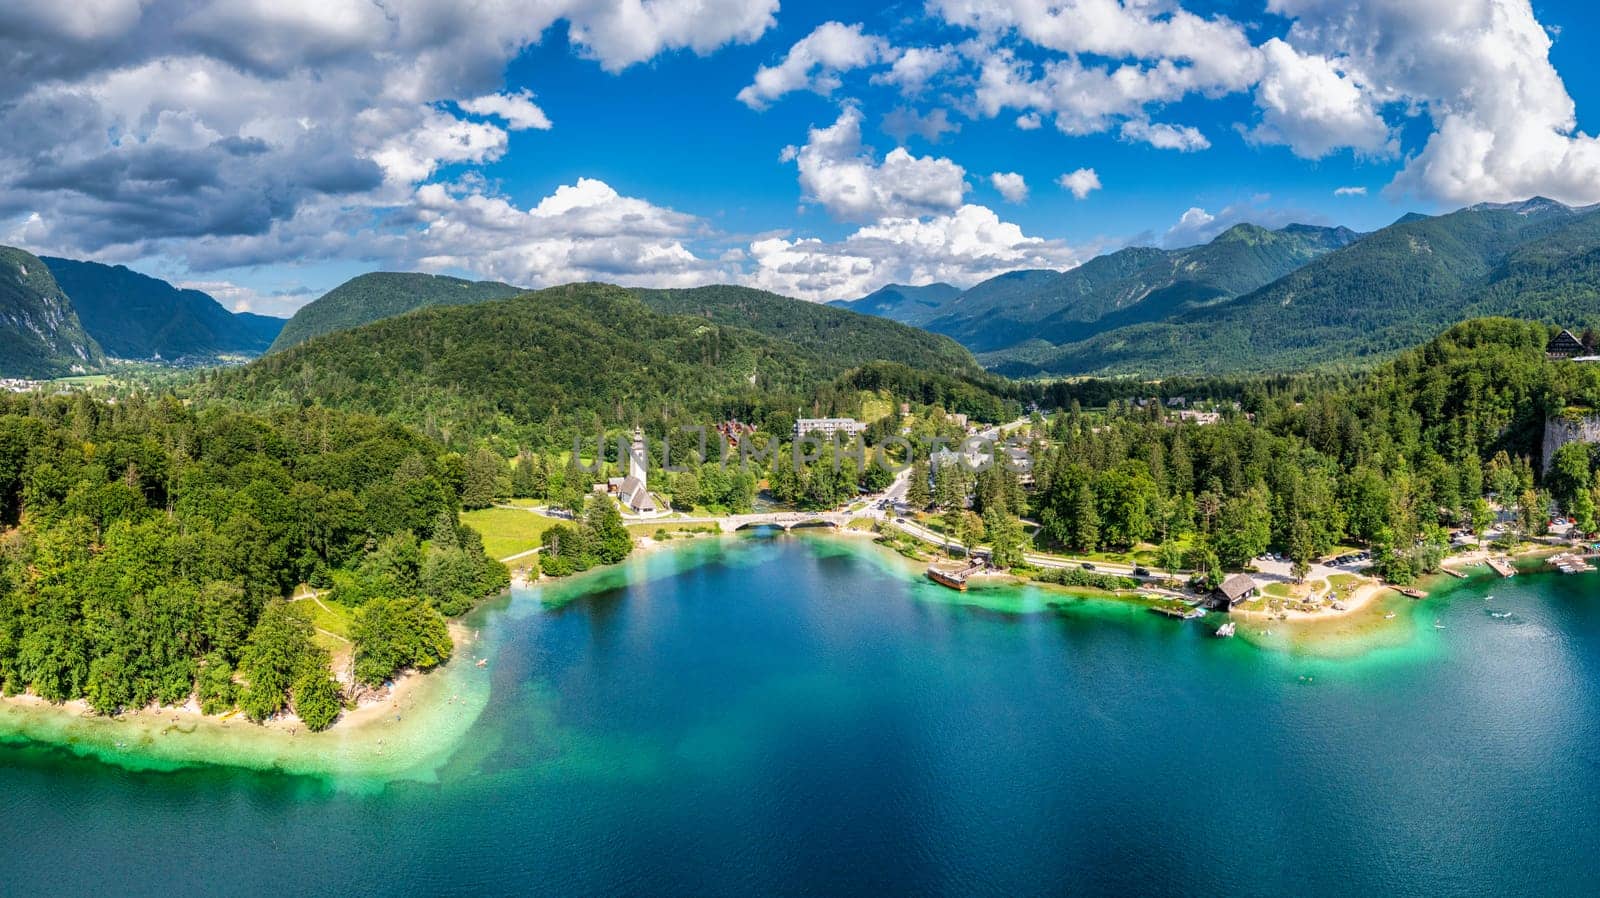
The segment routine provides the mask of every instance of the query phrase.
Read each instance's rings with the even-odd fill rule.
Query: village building
[[[852,418],[800,418],[795,423],[793,432],[796,439],[809,434],[819,434],[830,439],[836,435],[855,436],[865,431],[867,425]]]
[[[1258,586],[1252,578],[1242,573],[1235,573],[1226,578],[1212,595],[1212,607],[1219,610],[1230,610],[1242,602],[1256,597],[1259,593]]]
[[[1551,339],[1547,347],[1547,357],[1551,359],[1572,359],[1588,355],[1590,351],[1579,338],[1574,335],[1568,330],[1563,330]]]

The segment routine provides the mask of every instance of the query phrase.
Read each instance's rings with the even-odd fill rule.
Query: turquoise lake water
[[[964,605],[873,546],[814,536],[757,536],[699,543],[651,555],[589,581],[590,594],[520,593],[473,614],[490,689],[482,712],[431,780],[360,788],[332,779],[212,767],[141,773],[37,744],[0,746],[0,895],[691,895],[814,894],[1573,895],[1600,891],[1600,576],[1472,580],[1398,611],[1375,647],[1341,646],[1338,658],[1208,637],[1216,622],[1176,623],[1115,602],[1080,602],[1046,610],[1051,594],[1033,590],[984,591]]]

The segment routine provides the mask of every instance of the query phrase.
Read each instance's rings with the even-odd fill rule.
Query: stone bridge
[[[661,525],[668,526],[675,524],[717,524],[723,532],[731,532],[758,527],[777,527],[787,531],[801,527],[825,527],[842,528],[852,519],[852,515],[844,512],[789,512],[735,515],[718,518],[695,518],[661,519]]]

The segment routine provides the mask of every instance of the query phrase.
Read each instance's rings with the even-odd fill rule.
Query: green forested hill
[[[42,259],[72,302],[86,331],[112,356],[129,359],[161,358],[170,361],[188,358],[209,358],[228,353],[259,354],[267,349],[284,325],[283,319],[247,313],[232,313],[202,291],[177,288],[167,282],[135,272],[126,267],[49,257]]]
[[[645,304],[662,313],[692,315],[722,325],[747,328],[793,344],[810,352],[832,369],[842,369],[874,361],[891,361],[941,371],[978,371],[978,364],[969,352],[953,340],[893,321],[743,287],[721,285],[689,289],[635,290]]]
[[[942,305],[961,293],[960,289],[948,283],[939,282],[931,284],[916,286],[889,284],[857,300],[836,300],[826,304],[832,307],[839,308],[910,324],[921,324]]]
[[[1275,231],[1241,223],[1206,244],[1177,250],[1132,247],[1099,257],[1066,272],[1026,271],[1003,275],[977,285],[949,301],[919,325],[948,336],[979,352],[998,350],[1034,340],[1057,344],[1079,340],[1100,332],[1135,323],[1158,320],[1255,290],[1323,255],[1352,243],[1360,236],[1348,229],[1293,225]]]
[[[72,304],[42,260],[20,249],[0,246],[0,377],[51,377],[101,367],[105,360],[101,348],[85,331]]]
[[[746,329],[652,310],[627,289],[603,284],[577,284],[533,292],[506,301],[425,309],[323,337],[262,358],[242,368],[216,372],[200,389],[201,394],[252,404],[298,405],[307,402],[378,414],[419,427],[448,441],[469,434],[504,433],[531,426],[588,428],[593,423],[623,424],[673,412],[719,409],[742,396],[764,396],[811,388],[837,372],[836,366],[795,345]]]
[[[425,307],[449,305],[464,305],[508,298],[523,292],[520,288],[497,282],[474,282],[452,277],[419,273],[376,272],[355,277],[297,311],[282,329],[268,351],[277,352],[317,336],[351,328]]]
[[[1421,343],[1456,321],[1483,314],[1536,318],[1574,328],[1600,323],[1600,297],[1595,288],[1600,248],[1600,211],[1576,210],[1538,199],[1515,205],[1479,206],[1432,218],[1409,217],[1312,262],[1265,287],[1231,300],[1185,311],[1161,321],[1133,324],[1060,346],[1032,346],[990,354],[984,360],[997,370],[1014,375],[1104,373],[1161,375],[1290,370],[1307,366],[1359,365]]]

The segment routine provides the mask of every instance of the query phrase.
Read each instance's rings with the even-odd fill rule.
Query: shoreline
[[[323,732],[311,732],[289,711],[257,725],[236,711],[226,715],[202,715],[193,699],[181,706],[152,706],[111,716],[95,714],[81,699],[55,705],[31,694],[0,698],[0,742],[44,746],[134,770],[168,770],[208,766],[224,766],[322,777],[359,790],[402,779],[429,781],[488,702],[488,677],[474,664],[472,630],[464,621],[451,621],[451,634],[457,645],[451,661],[430,672],[406,671],[378,696],[361,702]]]
[[[488,703],[490,678],[475,660],[492,654],[469,619],[481,613],[502,613],[519,592],[546,607],[557,606],[606,587],[629,570],[641,572],[652,557],[724,541],[733,534],[687,534],[667,542],[639,536],[629,563],[599,567],[568,577],[514,577],[511,590],[449,625],[456,649],[450,662],[429,673],[410,671],[395,679],[379,698],[364,700],[323,733],[310,733],[291,712],[257,725],[236,712],[226,716],[202,715],[192,699],[183,706],[149,707],[111,717],[94,714],[81,699],[56,705],[30,694],[0,699],[0,743],[39,744],[137,770],[163,770],[211,765],[313,775],[367,789],[405,778],[430,782]],[[1388,630],[1390,622],[1376,613],[1415,602],[1384,606],[1381,600],[1394,587],[1365,577],[1339,610],[1231,611],[1226,615],[1251,627],[1280,624],[1300,642],[1325,631],[1332,642],[1347,632]],[[1035,582],[1008,572],[981,575],[977,595],[939,592],[938,600],[989,608],[1001,592],[1016,594],[1000,605],[1019,612],[1056,610],[1079,601],[1103,608],[1142,606],[1143,593],[1125,594]],[[922,564],[879,542],[876,531],[806,529],[806,537],[863,548],[908,581],[920,582]],[[1477,553],[1446,559],[1451,568],[1482,565],[1484,558]],[[1555,551],[1547,545],[1515,556],[1519,560]],[[1443,589],[1451,582],[1441,574],[1433,577]]]

